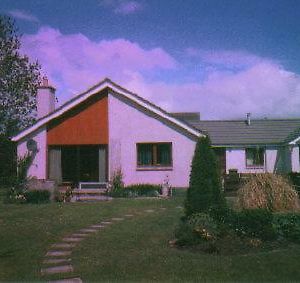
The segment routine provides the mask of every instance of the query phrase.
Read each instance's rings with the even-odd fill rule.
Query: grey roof
[[[205,132],[207,132],[211,139],[213,145],[255,145],[279,145],[290,141],[300,136],[300,119],[259,119],[261,120],[252,119],[250,125],[247,125],[246,120],[211,120],[192,122],[188,122],[193,126]]]
[[[173,117],[182,121],[188,122],[189,123],[198,122],[200,119],[200,112],[173,112],[171,113],[170,113]]]

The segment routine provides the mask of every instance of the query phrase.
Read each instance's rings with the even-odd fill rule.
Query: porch
[[[108,180],[108,154],[107,145],[56,145],[48,147],[48,179],[55,181],[59,185],[65,185],[70,186],[73,188],[79,188],[79,183],[106,183]]]

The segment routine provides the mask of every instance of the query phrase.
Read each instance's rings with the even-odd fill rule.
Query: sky
[[[201,119],[243,119],[248,111],[255,118],[286,118],[300,117],[300,1],[288,0],[235,0],[102,0],[0,0],[0,13],[8,15],[14,18],[21,34],[22,52],[30,57],[32,61],[38,60],[42,67],[42,72],[57,89],[58,104],[62,104],[72,97],[107,77],[168,111],[178,112],[187,111],[200,112]]]

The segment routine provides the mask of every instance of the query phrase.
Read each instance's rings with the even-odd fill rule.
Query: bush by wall
[[[267,209],[274,212],[291,211],[296,211],[299,209],[298,196],[297,192],[291,186],[288,181],[284,177],[274,174],[266,173],[264,174],[260,174],[254,175],[250,177],[248,182],[238,191],[237,196],[237,204],[238,208],[243,209],[251,209],[260,208]]]
[[[13,142],[9,140],[9,138],[4,135],[0,135],[0,186],[3,187],[8,187],[12,185],[15,178],[16,178],[17,174],[16,167],[17,169],[17,161],[16,146]]]
[[[151,197],[158,196],[160,192],[161,187],[159,185],[145,184],[133,184],[135,185],[126,186],[124,190],[128,192],[128,195],[133,197],[136,196],[146,196]]]
[[[46,190],[34,190],[32,191],[28,191],[24,193],[25,198],[27,203],[38,204],[42,203],[46,203],[50,201],[50,192]]]
[[[113,197],[126,197],[130,198],[139,197],[145,196],[143,197],[153,197],[158,196],[160,191],[160,187],[159,185],[145,184],[134,184],[132,185],[117,189],[118,190],[114,189],[109,192],[109,195]]]

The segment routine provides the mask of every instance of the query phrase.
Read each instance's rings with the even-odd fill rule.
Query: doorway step
[[[112,198],[108,196],[107,195],[107,189],[74,189],[73,192],[73,196],[71,200],[71,202],[84,202],[101,201],[105,201],[112,200]]]

